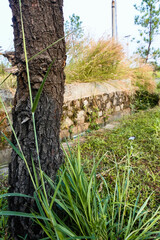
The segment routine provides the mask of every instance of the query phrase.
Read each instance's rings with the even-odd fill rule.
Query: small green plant
[[[90,113],[88,118],[90,123],[89,128],[91,130],[98,130],[99,128],[99,126],[96,121],[97,121],[97,120],[99,116],[98,115],[98,111],[99,111],[98,107],[93,107],[93,109]]]
[[[70,126],[68,131],[69,133],[69,138],[72,139],[73,137],[73,126],[74,125]]]

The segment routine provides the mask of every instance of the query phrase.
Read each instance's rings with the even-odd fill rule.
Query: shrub
[[[150,92],[143,90],[139,90],[141,91],[136,91],[136,92],[132,100],[131,106],[132,110],[136,111],[141,110],[147,110],[145,109],[156,107],[154,106],[158,105],[159,101],[159,95],[155,93],[148,93]]]

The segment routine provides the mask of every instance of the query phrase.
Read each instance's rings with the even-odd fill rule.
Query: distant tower
[[[117,26],[116,13],[117,15],[116,10],[116,1],[114,0],[112,0],[112,38],[116,39],[117,37]]]

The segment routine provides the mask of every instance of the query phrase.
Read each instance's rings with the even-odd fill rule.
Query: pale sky
[[[100,39],[103,35],[107,36],[111,36],[111,0],[64,0],[64,16],[65,20],[74,13],[79,16],[83,24],[84,28],[87,34],[89,32],[90,36],[96,39]],[[129,43],[130,52],[135,47],[130,41],[132,38],[138,36],[138,28],[134,24],[134,16],[136,15],[136,11],[133,6],[134,3],[140,3],[140,0],[117,0],[117,21],[118,37],[119,41],[123,42],[125,47],[127,40],[124,36],[130,35],[132,36],[128,39]],[[13,33],[11,25],[12,24],[11,20],[12,16],[9,6],[8,0],[0,0],[0,46],[2,46],[4,51],[9,50],[13,47]]]

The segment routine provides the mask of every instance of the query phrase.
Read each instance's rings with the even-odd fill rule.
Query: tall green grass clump
[[[106,40],[102,39],[97,42],[90,40],[85,46],[84,44],[83,50],[74,61],[67,65],[65,70],[67,81],[68,83],[76,81],[82,82],[99,81],[105,81],[109,79],[119,79],[123,78],[128,75],[129,69],[128,64],[125,60],[125,54],[124,54],[122,46],[118,43],[112,40],[113,39]]]

